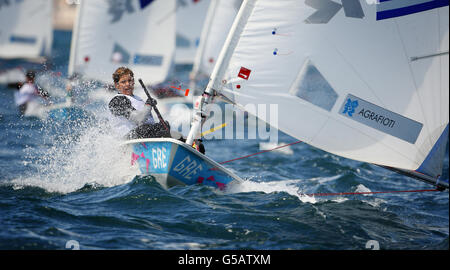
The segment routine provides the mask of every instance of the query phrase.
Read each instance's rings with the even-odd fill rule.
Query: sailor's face
[[[115,83],[115,87],[120,91],[120,93],[127,95],[133,95],[134,85],[135,84],[134,79],[135,78],[128,74],[124,74],[126,75],[122,75],[117,83]]]

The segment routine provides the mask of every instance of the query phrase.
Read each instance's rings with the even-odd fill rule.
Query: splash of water
[[[35,167],[35,171],[29,175],[21,176],[11,181],[15,187],[34,186],[42,188],[49,192],[68,193],[76,191],[82,188],[86,185],[92,185],[105,187],[109,187],[127,183],[136,175],[136,169],[130,166],[130,158],[118,139],[108,132],[108,126],[106,121],[102,121],[101,117],[96,119],[89,119],[94,122],[72,125],[71,131],[61,134],[49,134],[49,148],[40,151],[32,146],[27,149],[28,157],[32,162]],[[55,125],[57,124],[48,122],[47,126]]]
[[[302,195],[299,193],[299,189],[298,184],[300,180],[298,179],[291,179],[293,180],[269,181],[259,182],[251,180],[248,180],[236,185],[231,186],[227,191],[231,193],[252,192],[263,192],[267,194],[275,192],[285,192],[293,196],[297,197],[300,201],[304,202],[313,203],[313,204],[317,202],[315,198],[311,196]]]

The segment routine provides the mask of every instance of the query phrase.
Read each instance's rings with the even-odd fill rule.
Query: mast
[[[83,5],[84,5],[82,0],[81,3],[77,6],[75,19],[72,36],[71,43],[70,53],[68,71],[68,75],[71,76],[75,71],[75,61],[78,43],[78,35],[80,24],[81,9]]]
[[[245,0],[242,5],[233,24],[219,56],[217,62],[211,75],[210,80],[198,104],[196,104],[195,112],[193,118],[191,129],[187,138],[186,143],[192,146],[194,140],[198,138],[202,125],[206,119],[209,111],[208,104],[213,102],[215,97],[222,87],[222,79],[228,66],[230,60],[239,40],[239,38],[245,26],[257,0]]]

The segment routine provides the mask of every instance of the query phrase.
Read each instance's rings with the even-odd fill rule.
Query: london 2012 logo
[[[357,100],[352,101],[349,97],[344,107],[344,111],[341,113],[346,114],[350,115],[348,116],[353,116],[353,114],[358,106],[359,105]]]

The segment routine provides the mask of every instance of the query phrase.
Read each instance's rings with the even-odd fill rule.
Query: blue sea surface
[[[58,119],[21,118],[14,104],[14,91],[1,84],[0,89],[0,229],[0,250],[63,250],[75,247],[82,249],[198,250],[364,250],[373,248],[369,243],[377,243],[381,250],[449,250],[449,191],[438,192],[384,193],[369,195],[343,195],[306,197],[298,194],[318,193],[419,190],[433,189],[432,186],[376,166],[339,157],[301,143],[294,144],[279,151],[272,151],[224,164],[247,182],[226,192],[200,185],[164,188],[151,176],[140,176],[127,169],[129,157],[124,158],[100,123],[98,111],[88,109],[89,115],[66,121]],[[225,161],[259,152],[262,140],[223,140],[205,140],[206,155],[219,162]],[[55,31],[53,64],[50,71],[55,80],[54,87],[63,91],[62,78],[66,78],[71,32]],[[0,60],[0,69],[34,65],[26,62]],[[296,139],[279,132],[279,144],[294,143]],[[442,178],[448,179],[449,155],[448,144]],[[189,69],[178,71],[187,77]]]

